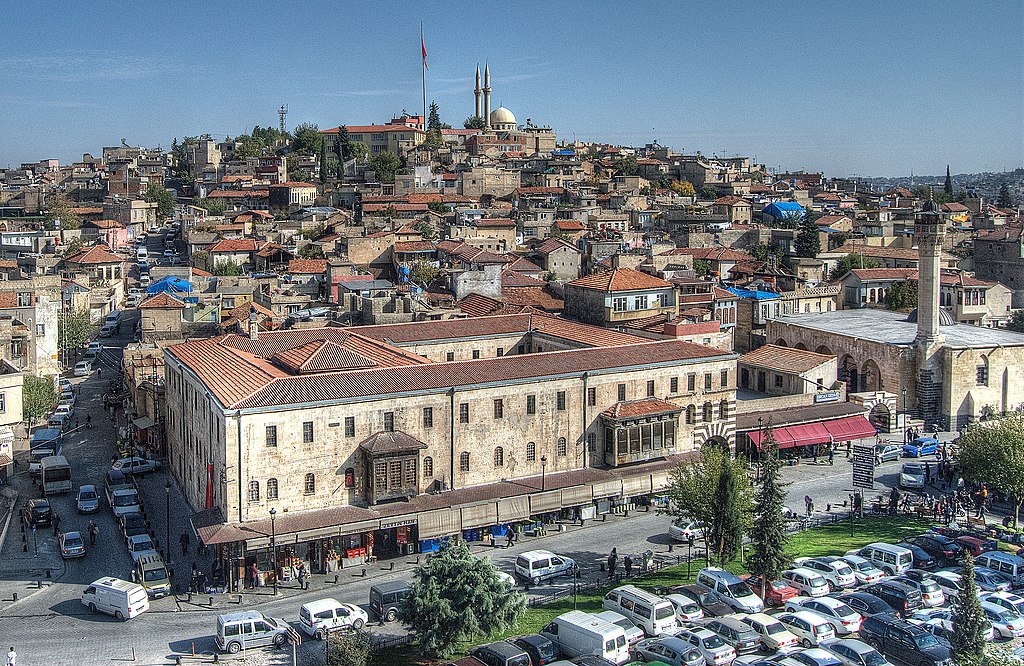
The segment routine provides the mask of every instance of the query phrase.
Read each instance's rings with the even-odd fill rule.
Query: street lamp
[[[165,483],[165,546],[168,560],[167,564],[173,564],[172,559],[172,549],[169,535],[170,531],[170,527],[169,510],[171,485],[169,479]]]
[[[763,423],[763,417],[759,416],[757,420],[758,422],[758,427],[759,441],[756,446],[757,452],[757,463],[755,473],[755,479],[759,481],[760,471],[760,465],[764,442]]]
[[[905,430],[907,426],[907,391],[906,387],[902,387],[901,392],[903,407],[903,419],[901,428]],[[904,437],[906,442],[906,436],[904,432]]]
[[[542,454],[541,458],[542,474],[542,491],[544,491],[546,487],[545,478],[547,456]]]
[[[271,544],[273,551],[273,574],[274,586],[273,593],[276,597],[278,593],[278,572],[279,566],[276,541],[276,508],[271,507],[269,511],[272,524],[272,531]]]

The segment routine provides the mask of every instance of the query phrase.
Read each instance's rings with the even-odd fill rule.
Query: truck
[[[62,431],[56,428],[41,428],[34,432],[30,440],[30,456],[29,471],[31,476],[41,476],[41,460],[46,457],[60,455],[62,447],[63,438]]]
[[[115,516],[119,518],[125,514],[142,511],[138,492],[134,484],[129,483],[118,470],[107,470],[106,495],[110,506]]]

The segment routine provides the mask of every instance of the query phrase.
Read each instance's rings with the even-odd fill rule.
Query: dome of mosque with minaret
[[[492,111],[489,117],[489,123],[492,129],[499,131],[507,131],[516,129],[516,119],[513,113],[503,105]]]

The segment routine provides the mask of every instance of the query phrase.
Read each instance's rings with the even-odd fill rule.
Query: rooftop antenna
[[[279,129],[282,134],[286,132],[286,116],[288,112],[287,105],[283,105],[278,109],[279,121]]]

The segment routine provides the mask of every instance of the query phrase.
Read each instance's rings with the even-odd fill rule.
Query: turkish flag
[[[425,48],[425,44],[423,36],[421,34],[421,48],[423,63],[425,69],[429,70],[429,68],[426,61],[427,57],[427,52]]]

